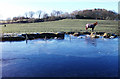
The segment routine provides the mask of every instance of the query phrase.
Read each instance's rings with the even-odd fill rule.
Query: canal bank
[[[100,38],[102,36],[104,38],[115,38],[118,36],[116,34],[103,32],[76,32],[78,33],[72,32],[61,32],[53,33],[55,32],[48,33],[50,32],[46,33],[42,32],[44,33],[18,33],[20,34],[16,33],[5,33],[1,34],[0,39],[0,41],[18,41],[31,40],[39,38],[44,39],[64,39],[65,34],[70,35],[76,36],[87,35],[90,37],[95,38]]]

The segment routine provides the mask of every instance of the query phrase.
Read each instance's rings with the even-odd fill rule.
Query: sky
[[[96,8],[100,8],[110,10],[117,12],[118,12],[118,4],[119,0],[0,0],[0,20],[4,20],[8,18],[11,18],[19,16],[24,16],[25,13],[30,11],[34,11],[35,12],[39,10],[43,10],[42,11],[47,13],[49,14],[54,10],[55,10],[71,13],[72,11],[79,10],[92,9]],[[35,15],[34,17],[36,17]]]

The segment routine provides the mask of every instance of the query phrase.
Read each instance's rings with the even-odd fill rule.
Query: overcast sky
[[[76,10],[92,9],[97,8],[103,8],[108,10],[112,10],[113,11],[118,12],[118,1],[120,0],[0,0],[0,19],[13,18],[11,17],[18,16],[23,16],[25,12],[33,11],[36,12],[37,10],[41,10],[48,13],[52,12],[54,10],[60,10],[64,12],[69,12],[69,13]]]

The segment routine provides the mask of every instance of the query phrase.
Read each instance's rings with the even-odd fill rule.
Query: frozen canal
[[[70,37],[67,35],[65,35],[65,39],[63,40],[51,39],[47,40],[39,39],[32,40],[28,40],[27,44],[26,45],[26,41],[12,42],[0,42],[0,44],[2,47],[2,57],[0,60],[0,62],[2,58],[2,76],[5,77],[117,77],[118,71],[118,38],[112,39],[104,39],[100,38],[96,39],[84,38],[79,38],[72,36],[70,40]]]

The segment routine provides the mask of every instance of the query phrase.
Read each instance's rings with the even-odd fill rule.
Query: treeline
[[[7,21],[9,23],[31,23],[38,22],[53,21],[65,19],[92,19],[107,20],[118,20],[118,14],[116,12],[105,10],[107,9],[90,9],[88,10],[81,10],[79,11],[77,10],[70,13],[66,12],[58,11],[53,10],[50,14],[44,12],[40,10],[36,12],[30,11],[31,12],[27,12],[23,15],[25,16],[13,17],[12,19],[8,18]],[[34,17],[36,14],[37,18]]]
[[[89,10],[77,11],[73,12],[73,15],[77,16],[74,18],[79,19],[94,19],[107,20],[114,20],[118,19],[118,14],[117,13],[112,11],[108,11],[105,9],[91,9],[93,10]],[[75,13],[77,14],[74,14]]]

